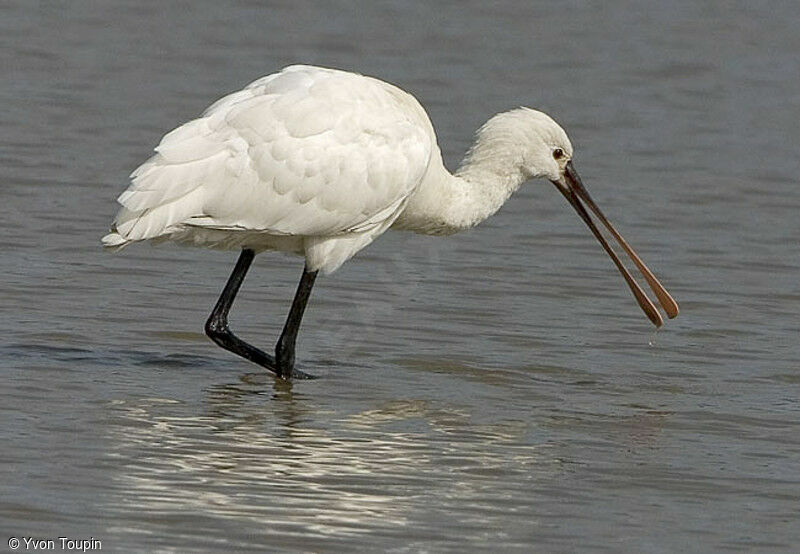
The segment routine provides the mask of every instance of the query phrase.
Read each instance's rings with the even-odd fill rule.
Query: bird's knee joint
[[[228,334],[229,330],[226,322],[215,318],[209,318],[206,322],[204,327],[206,335],[213,340],[219,338]]]

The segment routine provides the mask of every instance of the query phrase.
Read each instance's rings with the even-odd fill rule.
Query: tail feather
[[[160,205],[140,210],[134,210],[124,207],[120,210],[110,233],[102,239],[103,246],[110,248],[121,248],[130,243],[154,238],[169,234],[181,229],[186,221],[193,217],[203,215],[202,210],[203,193],[202,188],[195,188],[191,193]]]
[[[203,183],[214,177],[213,173],[224,170],[225,166],[224,160],[229,154],[224,151],[220,151],[209,158],[178,163],[168,163],[161,154],[157,154],[140,167],[134,174],[132,186],[118,197],[118,202],[131,211],[139,211],[163,205],[185,196],[194,191]]]
[[[109,234],[102,237],[101,242],[104,248],[111,250],[119,250],[123,248],[132,242],[122,237],[113,226]]]
[[[122,206],[115,219],[111,232],[101,240],[106,248],[119,249],[132,242],[165,237],[183,228],[186,221],[190,218],[203,215],[204,183],[223,183],[230,151],[224,141],[209,137],[208,117],[190,122],[167,134],[156,149],[157,153],[131,173],[132,185],[117,198]]]

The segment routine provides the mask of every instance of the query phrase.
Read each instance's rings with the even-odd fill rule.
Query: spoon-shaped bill
[[[642,274],[670,319],[677,316],[679,312],[678,304],[627,242],[604,215],[587,191],[571,161],[566,164],[565,175],[566,184],[591,210],[615,238]]]
[[[606,251],[622,275],[640,306],[650,320],[656,327],[660,327],[663,323],[663,319],[654,305],[628,271],[598,229],[576,195],[575,192],[564,183],[559,181],[552,181],[570,203],[592,232]]]

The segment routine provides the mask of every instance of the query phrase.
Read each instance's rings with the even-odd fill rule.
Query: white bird
[[[308,376],[294,369],[295,344],[300,322],[318,271],[329,274],[390,227],[434,235],[447,235],[472,227],[494,214],[524,181],[543,177],[553,182],[581,216],[613,260],[645,313],[657,327],[663,323],[661,316],[597,229],[583,203],[600,219],[638,267],[669,317],[679,314],[676,302],[606,219],[586,191],[572,163],[573,148],[564,130],[546,114],[524,107],[495,115],[479,129],[475,141],[455,175],[445,169],[431,120],[414,96],[381,80],[349,72],[297,64],[260,79],[212,104],[201,116],[165,134],[152,157],[131,173],[132,185],[117,199],[122,206],[102,244],[114,250],[145,239],[241,251],[238,262],[204,328],[215,343],[268,369],[281,378]],[[273,357],[238,338],[229,329],[227,315],[255,254],[268,249],[303,255],[306,266]]]

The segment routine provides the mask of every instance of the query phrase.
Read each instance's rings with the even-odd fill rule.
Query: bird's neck
[[[394,226],[426,234],[450,234],[473,227],[494,214],[520,186],[525,179],[521,171],[512,169],[517,165],[505,160],[489,157],[468,155],[458,170],[453,175],[444,167],[439,152],[429,166],[428,172]]]

